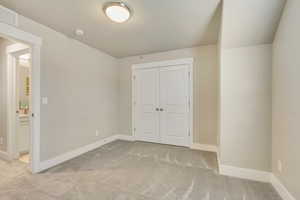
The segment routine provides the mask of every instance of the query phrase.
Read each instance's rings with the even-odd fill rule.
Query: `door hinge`
[[[136,79],[136,75],[134,75],[133,77],[134,81]]]
[[[136,132],[136,128],[134,128],[134,132]]]
[[[191,72],[189,70],[188,75],[188,77],[191,78]]]
[[[188,136],[190,136],[190,129],[188,132]]]

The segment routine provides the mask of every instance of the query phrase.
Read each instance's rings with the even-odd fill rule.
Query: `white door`
[[[190,95],[189,86],[190,82],[189,75],[189,65],[178,65],[174,66],[146,69],[139,69],[135,71],[134,94],[134,118],[135,136],[137,140],[167,144],[182,146],[189,146],[190,144],[189,128],[190,122],[189,103]]]
[[[189,146],[189,71],[187,65],[183,65],[179,66],[175,66],[162,68],[160,70],[160,129],[161,142],[165,144],[169,144],[183,146]]]
[[[159,69],[145,69],[143,70],[137,70],[135,74],[135,120],[136,124],[135,127],[135,135],[137,140],[152,142],[160,142],[159,135],[159,113],[158,109],[159,101]]]

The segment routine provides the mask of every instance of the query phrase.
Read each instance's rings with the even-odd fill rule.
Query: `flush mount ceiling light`
[[[131,11],[129,7],[123,2],[109,2],[105,4],[103,8],[105,14],[108,18],[114,22],[119,23],[123,23],[128,20],[131,16]]]

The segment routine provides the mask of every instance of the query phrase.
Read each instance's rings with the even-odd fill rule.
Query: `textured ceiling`
[[[56,30],[96,48],[116,57],[123,57],[190,47],[200,45],[214,44],[217,42],[220,22],[220,10],[217,8],[221,0],[125,0],[133,10],[135,15],[127,22],[123,24],[116,24],[107,19],[102,12],[102,6],[108,0],[50,0],[46,1],[42,0],[0,0],[1,4],[15,11],[40,23],[48,26]],[[74,31],[78,28],[83,29],[85,33],[84,37],[76,37]]]

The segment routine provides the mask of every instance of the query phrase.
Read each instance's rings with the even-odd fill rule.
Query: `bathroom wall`
[[[19,101],[22,105],[23,104],[29,105],[29,95],[27,93],[27,78],[29,78],[30,74],[29,62],[27,61],[29,63],[24,63],[24,61],[18,65],[19,75]],[[29,90],[30,92],[30,87]]]
[[[19,86],[18,90],[19,96],[19,112],[18,125],[17,140],[18,152],[21,153],[25,153],[29,152],[30,148],[30,128],[29,113],[25,113],[24,107],[28,108],[31,107],[29,99],[30,99],[30,93],[27,92],[29,92],[31,88],[27,89],[27,80],[30,76],[30,64],[29,60],[19,59],[18,69],[19,77]]]

